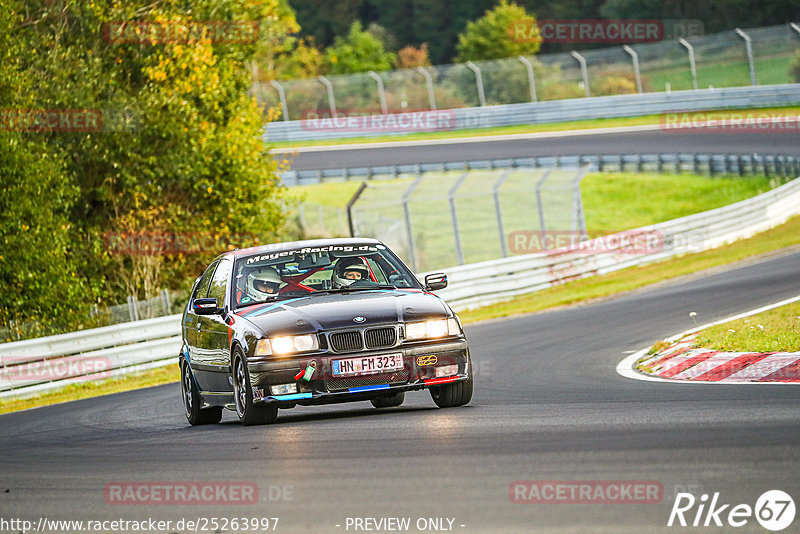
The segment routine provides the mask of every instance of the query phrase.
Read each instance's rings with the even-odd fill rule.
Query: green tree
[[[542,38],[537,26],[535,17],[527,13],[525,8],[506,0],[502,0],[495,8],[486,12],[484,16],[468,24],[464,32],[459,35],[457,48],[458,52],[457,61],[461,62],[504,58],[522,55],[533,55],[538,51],[541,44]]]
[[[3,17],[1,84],[14,85],[2,91],[3,106],[49,109],[88,109],[102,112],[102,129],[83,132],[1,132],[0,159],[3,179],[16,182],[4,188],[2,203],[16,203],[2,221],[1,231],[7,244],[2,255],[11,271],[47,251],[55,257],[41,269],[54,286],[69,275],[71,288],[83,288],[83,303],[118,303],[132,289],[142,298],[159,286],[186,287],[216,250],[205,250],[203,254],[164,257],[137,281],[140,266],[136,257],[116,255],[106,247],[106,235],[125,231],[251,233],[271,242],[280,230],[283,220],[276,166],[262,142],[263,115],[248,91],[252,82],[246,66],[261,46],[271,46],[268,27],[285,17],[281,1],[200,0],[189,5],[176,1],[157,2],[144,8],[136,1],[87,3],[58,0],[25,1],[1,0]],[[111,21],[144,21],[176,26],[186,22],[213,21],[263,22],[256,43],[227,42],[201,37],[188,43],[151,43],[119,44],[104,38],[103,28]],[[25,311],[25,304],[40,295],[18,284],[5,287],[9,318],[42,317],[39,310]],[[41,241],[18,236],[28,228],[40,228]],[[28,212],[17,196],[31,198]],[[62,277],[50,275],[49,268],[59,268]]]
[[[385,51],[382,42],[370,33],[363,30],[360,22],[354,22],[350,27],[349,32],[346,37],[337,37],[332,45],[326,49],[329,72],[333,74],[343,74],[363,72],[371,70],[390,70],[395,60],[395,54]]]
[[[0,327],[9,327],[11,319],[23,324],[36,318],[47,324],[52,324],[65,314],[73,314],[85,301],[84,289],[70,253],[69,237],[71,224],[68,215],[78,193],[67,171],[60,152],[49,148],[41,136],[21,132],[15,121],[15,110],[28,110],[36,105],[30,94],[38,81],[20,66],[18,57],[25,52],[25,44],[15,39],[12,30],[23,21],[17,10],[21,5],[1,6],[0,13],[0,184],[0,287]],[[0,342],[9,340],[0,337]]]

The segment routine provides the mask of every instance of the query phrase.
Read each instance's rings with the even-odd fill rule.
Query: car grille
[[[363,348],[361,333],[360,331],[348,331],[346,332],[339,332],[331,334],[329,337],[332,348],[337,352],[342,352],[357,351]]]
[[[325,380],[325,386],[329,392],[345,390],[351,388],[387,384],[393,384],[407,382],[409,375],[409,371],[405,369],[389,374],[378,374],[363,376],[332,379]]]
[[[369,329],[365,331],[365,335],[366,347],[369,349],[385,348],[394,346],[396,342],[396,331],[394,327],[389,327],[385,328],[381,328]]]

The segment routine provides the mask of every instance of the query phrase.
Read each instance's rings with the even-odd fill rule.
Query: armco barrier
[[[111,326],[16,342],[0,344],[0,397],[12,396],[22,392],[29,393],[44,391],[89,378],[89,374],[99,378],[123,374],[136,370],[175,363],[180,347],[180,314],[118,324]]]
[[[691,172],[711,175],[722,174],[778,176],[788,178],[800,175],[800,156],[783,154],[721,154],[675,153],[649,154],[625,154],[540,156],[418,164],[408,164],[337,168],[296,171],[286,171],[280,175],[282,182],[286,187],[352,180],[357,181],[391,179],[403,176],[452,171],[507,169],[581,167],[589,164],[591,172],[598,171],[641,172],[647,171],[666,172]]]
[[[727,206],[627,232],[646,232],[661,236],[664,248],[648,254],[631,254],[619,249],[598,253],[587,253],[568,249],[528,254],[445,269],[450,285],[438,293],[457,310],[481,306],[560,284],[571,280],[654,262],[681,254],[713,248],[773,227],[800,213],[800,178],[756,197]],[[180,314],[159,318],[120,324],[102,328],[0,345],[0,397],[30,394],[93,378],[103,378],[176,362],[180,346]],[[80,364],[88,361],[94,364],[89,366]]]
[[[609,96],[455,109],[448,110],[453,124],[447,130],[457,130],[529,124],[552,123],[602,118],[628,117],[668,113],[761,107],[779,107],[800,103],[800,84],[739,87]],[[263,137],[266,143],[335,139],[369,136],[402,135],[404,131],[376,132],[355,132],[351,129],[326,128],[317,130],[310,128],[306,121],[272,121],[265,125]],[[395,121],[401,121],[402,114],[393,116]],[[424,132],[424,128],[415,131]]]

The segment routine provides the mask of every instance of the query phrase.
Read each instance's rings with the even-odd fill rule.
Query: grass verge
[[[700,332],[696,337],[695,346],[721,351],[744,352],[795,352],[800,351],[800,302],[796,302],[755,315],[714,326]]]
[[[12,412],[37,407],[127,391],[180,381],[180,370],[177,363],[154,369],[114,378],[71,385],[30,397],[15,399],[0,399],[0,414]]]
[[[400,135],[350,137],[339,139],[277,142],[272,143],[267,141],[271,148],[287,148],[311,146],[323,146],[349,144],[431,140],[444,139],[454,139],[470,137],[549,132],[648,125],[658,125],[662,119],[662,115],[657,114],[643,116],[585,120],[550,123],[517,125],[489,128],[478,128],[454,131],[409,133]],[[718,112],[727,111],[740,111],[744,109],[754,113],[795,113],[800,112],[800,106],[786,106],[784,107],[749,108],[738,108],[727,110],[713,110]]]

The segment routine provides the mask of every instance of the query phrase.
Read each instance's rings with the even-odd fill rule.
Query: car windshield
[[[264,252],[237,259],[234,277],[234,290],[235,308],[291,297],[375,289],[406,288],[421,289],[420,284],[410,270],[383,244],[353,245],[342,244]]]

